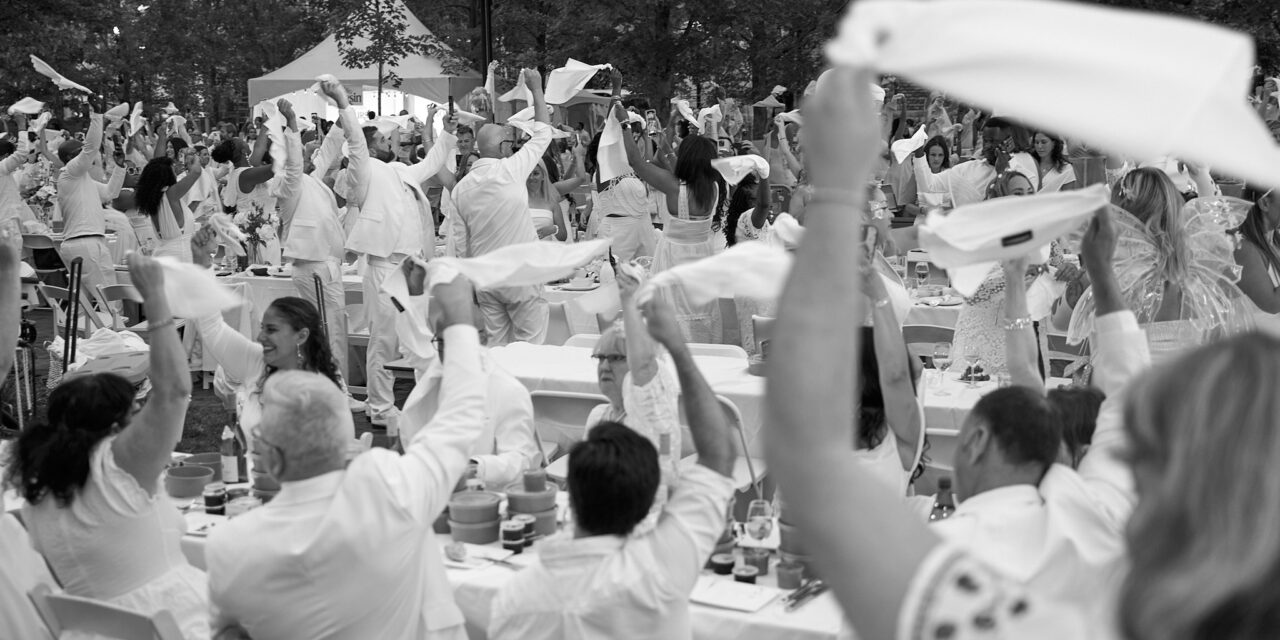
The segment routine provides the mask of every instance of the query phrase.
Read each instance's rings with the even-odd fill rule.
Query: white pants
[[[293,274],[292,279],[299,296],[321,309],[316,290],[315,277],[319,276],[324,298],[324,317],[327,323],[328,340],[340,373],[345,380],[349,377],[347,336],[348,332],[345,305],[345,293],[340,264],[336,258],[324,262],[300,260],[293,260]]]
[[[525,287],[501,288],[477,292],[477,300],[484,318],[489,346],[499,346],[514,342],[526,342],[539,345],[545,341],[549,319],[549,307],[540,286]]]
[[[393,374],[385,369],[383,365],[398,358],[398,339],[395,326],[397,312],[389,297],[380,292],[381,283],[399,267],[399,260],[367,256],[367,264],[363,278],[363,290],[364,302],[369,321],[369,345],[366,358],[366,373],[368,394],[367,403],[370,415],[383,414],[394,408]]]
[[[98,300],[98,286],[113,285],[117,283],[113,260],[104,236],[74,238],[64,241],[58,250],[69,271],[74,258],[82,258],[82,289],[87,293],[86,300]]]

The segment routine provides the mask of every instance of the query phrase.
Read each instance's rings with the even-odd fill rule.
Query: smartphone
[[[455,111],[455,105],[454,98],[451,94],[448,98],[448,112],[450,116],[454,115]]]

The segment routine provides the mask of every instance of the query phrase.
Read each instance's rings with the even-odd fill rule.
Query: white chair
[[[123,640],[182,640],[183,636],[176,619],[170,611],[163,610],[151,615],[143,614],[91,599],[61,594],[53,594],[47,585],[40,585],[27,594],[55,638],[65,631],[74,631]]]
[[[601,336],[598,334],[576,334],[571,336],[564,342],[564,346],[587,348],[594,348],[597,344]]]
[[[80,336],[86,337],[98,328],[106,328],[108,322],[115,322],[109,313],[95,311],[91,302],[91,297],[87,295],[85,291],[81,291],[80,312],[81,318],[76,327]],[[61,335],[68,319],[60,304],[71,300],[70,292],[65,288],[38,283],[36,287],[42,297],[46,299],[52,309],[57,333]]]
[[[590,413],[599,405],[610,403],[607,397],[597,394],[550,391],[535,391],[530,394],[533,406],[535,431],[548,461],[554,462],[556,458],[564,455],[572,445],[583,438]],[[553,476],[564,477],[557,474],[549,468],[548,473]]]
[[[548,326],[543,344],[549,345],[562,346],[571,334],[571,329],[563,302],[551,302],[549,306],[549,315]]]
[[[369,332],[355,332],[349,331],[347,336],[348,342],[348,348],[358,348],[362,350],[362,354],[368,350],[370,338]],[[350,307],[364,305],[363,290],[355,289],[347,289],[344,293],[344,311],[348,313],[348,319],[351,315]],[[363,369],[366,361],[364,357],[350,359],[349,366],[353,371],[357,367]],[[348,384],[348,389],[352,394],[367,395],[367,386],[356,386]],[[348,327],[353,326],[349,319]],[[365,372],[367,378],[368,372]]]
[[[112,303],[128,301],[142,305],[144,301],[139,291],[130,284],[118,284],[116,285],[99,285],[97,288],[100,299],[107,304],[105,305],[112,318],[112,328],[117,331],[126,329],[139,334],[145,338],[145,334],[149,331],[149,325],[146,319],[130,326],[126,325],[121,312],[117,309],[118,305]],[[186,319],[175,319],[175,326],[181,330],[186,324]]]
[[[695,356],[714,356],[721,357],[738,358],[744,361],[749,359],[747,352],[741,347],[737,345],[714,344],[700,343],[689,343],[688,346],[690,353]]]
[[[931,361],[934,345],[943,342],[949,343],[954,341],[955,328],[935,325],[903,325],[902,332],[909,354],[925,361]]]
[[[759,483],[767,471],[765,461],[761,458],[755,458],[748,455],[749,447],[743,429],[743,420],[740,412],[732,401],[720,395],[715,396],[732,428],[738,433],[738,454],[732,476],[736,487],[743,488]],[[682,431],[682,445],[680,454],[682,461],[697,453],[693,443],[691,431],[687,425],[688,421],[682,398],[679,403],[679,419]]]

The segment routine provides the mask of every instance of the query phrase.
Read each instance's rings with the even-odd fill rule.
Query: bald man
[[[538,237],[529,211],[527,179],[550,144],[552,132],[542,89],[541,76],[534,70],[525,69],[523,73],[533,101],[535,116],[531,138],[517,151],[513,151],[520,134],[511,127],[487,124],[476,134],[476,142],[480,157],[451,191],[458,215],[452,216],[453,240],[459,257],[481,256],[506,246],[537,241]],[[477,298],[485,317],[485,327],[490,336],[490,344],[496,346],[518,341],[540,344],[545,340],[549,310],[541,285],[532,286],[496,288],[478,292]]]

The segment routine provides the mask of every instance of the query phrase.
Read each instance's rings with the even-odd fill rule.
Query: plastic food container
[[[500,533],[500,521],[496,519],[490,522],[480,523],[460,523],[450,519],[449,523],[451,535],[454,541],[475,544],[488,544],[498,541]]]
[[[484,491],[464,491],[453,494],[448,505],[449,521],[465,524],[489,523],[499,519],[500,496],[496,493]]]

